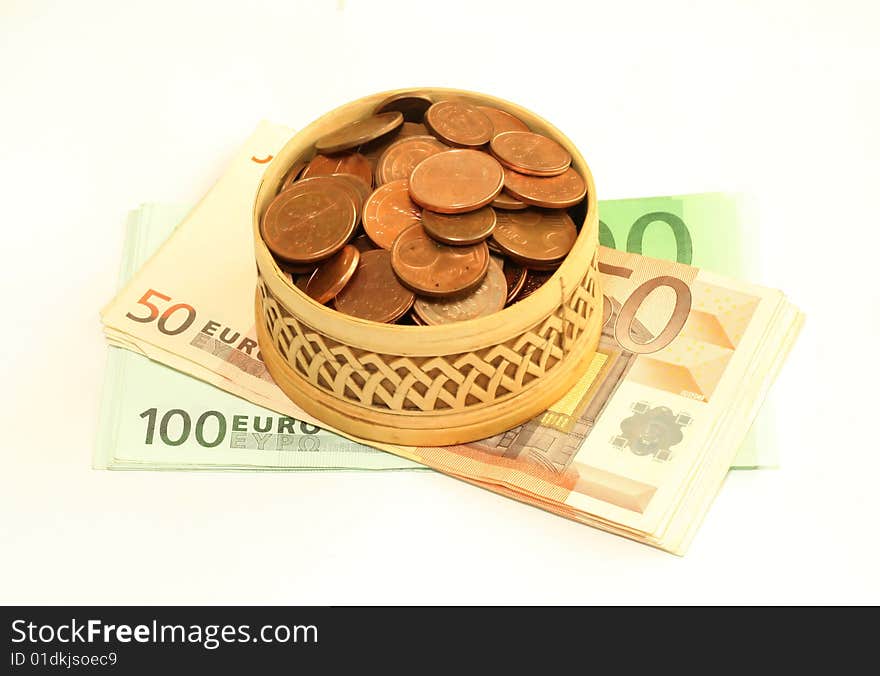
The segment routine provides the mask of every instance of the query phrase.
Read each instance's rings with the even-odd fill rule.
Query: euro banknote
[[[689,266],[602,248],[599,259],[608,310],[598,352],[583,379],[549,410],[517,428],[485,440],[457,446],[417,449],[420,461],[485,484],[567,516],[677,552],[684,551],[758,409],[768,387],[798,333],[803,317],[781,294]]]
[[[600,243],[607,247],[690,265],[735,278],[746,279],[760,279],[762,249],[756,209],[752,201],[742,194],[714,192],[682,195],[600,200],[599,205],[600,222],[599,227]],[[776,467],[779,462],[773,411],[773,397],[771,393],[734,459],[733,468],[748,469]]]
[[[421,465],[340,436],[310,423],[286,416],[233,395],[120,346],[110,345],[99,422],[99,432],[93,462],[97,469],[165,469],[169,470],[220,469],[248,470],[427,469]],[[126,221],[124,251],[119,277],[121,286],[169,236],[186,215],[190,208],[178,205],[145,204],[130,213]]]

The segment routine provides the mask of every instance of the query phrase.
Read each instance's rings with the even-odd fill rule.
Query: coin
[[[491,235],[496,223],[496,216],[494,211],[491,207],[487,206],[478,210],[459,214],[443,214],[423,209],[422,216],[422,224],[428,235],[439,242],[457,246],[476,244],[486,239]]]
[[[293,278],[300,276],[304,276],[309,277],[317,269],[317,265],[315,263],[307,264],[291,264],[284,261],[279,261],[278,264],[281,270]]]
[[[291,166],[285,174],[280,183],[278,193],[285,189],[298,179],[301,172],[307,166],[308,162],[304,160],[300,160],[291,165]]]
[[[545,284],[552,276],[553,272],[547,272],[528,270],[526,278],[521,290],[513,302],[519,302],[531,295]]]
[[[409,122],[405,121],[401,127],[397,135],[397,139],[412,136],[421,136],[430,135],[428,128],[422,123]]]
[[[525,259],[519,256],[513,255],[507,252],[503,252],[503,255],[507,257],[507,259],[525,267],[532,271],[551,272],[555,271],[564,261],[564,257],[553,261],[542,262]]]
[[[526,267],[529,271],[548,272],[552,273],[561,265],[564,259],[546,263],[539,263],[522,259],[523,258],[508,255],[508,259]]]
[[[349,152],[332,155],[325,155],[319,154],[314,157],[302,173],[302,178],[306,178],[321,175],[344,174],[354,175],[360,179],[367,185],[368,189],[372,187],[372,168],[366,157],[356,152]]]
[[[420,294],[439,297],[446,297],[464,293],[475,288],[485,276],[489,261],[489,252],[485,243],[469,246],[450,246],[439,243],[429,237],[421,225],[415,225],[402,232],[394,242],[391,252],[393,269],[403,284]]]
[[[510,210],[522,210],[528,208],[529,205],[513,197],[503,189],[490,205],[495,209]]]
[[[556,176],[567,170],[571,162],[571,154],[558,143],[548,137],[530,132],[511,131],[495,135],[490,143],[490,151],[503,165],[520,173],[538,176]]]
[[[375,250],[377,248],[366,234],[361,234],[352,239],[352,244],[361,253],[371,250]]]
[[[522,289],[528,274],[528,269],[509,259],[508,259],[503,261],[502,267],[507,285],[507,293],[506,304],[510,304],[518,295]]]
[[[504,173],[500,164],[488,154],[471,149],[453,149],[430,156],[417,165],[410,178],[410,194],[414,202],[430,210],[442,213],[460,213],[475,210],[490,203],[500,193],[504,179]]]
[[[566,212],[558,210],[543,210],[531,208],[524,211],[498,212],[497,224],[492,236],[495,242],[504,253],[528,267],[557,266],[571,249],[577,237],[577,228]]]
[[[261,225],[262,236],[268,248],[278,257],[295,264],[311,263],[325,259],[343,247],[355,229],[357,222],[357,207],[350,193],[338,181],[322,181],[320,177],[297,182],[274,198],[264,214]]]
[[[291,185],[301,185],[305,184],[310,186],[314,189],[319,189],[320,186],[329,185],[335,186],[341,188],[347,192],[355,203],[357,215],[356,223],[360,221],[363,205],[371,190],[366,186],[362,180],[351,174],[335,174],[326,176],[315,176],[308,178],[302,178]]]
[[[363,206],[373,189],[357,176],[350,174],[332,174],[329,178],[340,180],[348,184],[354,191],[356,198],[356,203],[358,207],[358,214],[362,213]],[[324,177],[314,177],[317,178],[326,178]]]
[[[425,114],[425,122],[435,135],[445,142],[451,145],[465,147],[477,147],[488,143],[492,137],[493,128],[491,120],[475,106],[460,100],[445,100],[433,104]]]
[[[292,282],[293,280],[295,284],[303,293],[306,293],[308,282],[312,274],[302,274],[304,275],[290,276]]]
[[[586,197],[586,185],[583,179],[573,168],[569,167],[561,175],[550,177],[542,177],[530,176],[507,169],[504,170],[504,187],[512,196],[532,205],[549,208],[565,208],[573,206]]]
[[[376,166],[380,157],[391,144],[403,138],[414,136],[428,136],[430,133],[424,124],[418,123],[404,122],[397,130],[375,140],[358,147],[358,151],[366,157],[375,171]]]
[[[448,299],[417,298],[414,304],[414,314],[428,325],[436,325],[468,320],[490,315],[503,309],[507,296],[507,286],[501,266],[494,260],[490,259],[487,272],[479,286],[466,296]]]
[[[399,112],[394,111],[372,116],[354,121],[318,139],[315,143],[316,152],[327,154],[348,150],[376,139],[398,128],[403,123],[403,115]]]
[[[488,106],[475,106],[489,118],[493,128],[492,137],[507,131],[521,131],[526,132],[530,131],[529,127],[522,121],[518,118],[504,111]]]
[[[420,222],[421,209],[410,199],[407,179],[399,179],[382,185],[371,194],[365,204],[363,214],[363,221],[365,232],[376,245],[384,249],[391,249],[394,241],[400,233],[409,227]]]
[[[357,147],[357,152],[365,156],[374,170],[379,157],[385,149],[399,137],[400,132],[393,132],[375,140],[361,145]]]
[[[401,113],[406,121],[417,123],[421,122],[428,108],[432,105],[433,101],[427,97],[415,94],[399,94],[388,98],[381,102],[376,108],[375,113],[379,114],[391,111],[397,111]]]
[[[352,277],[358,264],[360,253],[356,247],[351,245],[346,245],[337,253],[322,263],[309,278],[305,293],[321,304],[325,304],[333,298],[342,290]]]
[[[424,159],[432,155],[449,149],[449,147],[439,141],[432,136],[411,136],[396,141],[389,146],[379,158],[376,167],[376,181],[378,185],[401,179],[409,179],[414,167]]]
[[[352,279],[336,296],[334,300],[335,309],[348,315],[368,320],[385,323],[394,322],[410,309],[414,300],[414,294],[400,283],[391,267],[391,252],[380,249],[362,253]]]

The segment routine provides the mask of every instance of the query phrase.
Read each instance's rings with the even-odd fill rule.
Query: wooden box
[[[330,111],[294,136],[270,163],[256,195],[253,222],[257,268],[256,321],[260,349],[267,368],[281,389],[301,408],[331,426],[365,439],[419,446],[449,445],[484,438],[514,427],[545,410],[577,383],[594,357],[603,319],[603,303],[597,266],[598,228],[597,196],[592,174],[577,148],[556,128],[531,112],[504,100],[478,93],[452,89],[428,88],[376,93]],[[351,317],[317,303],[299,290],[279,268],[261,238],[260,222],[286,171],[297,160],[312,157],[314,140],[347,123],[370,114],[381,100],[404,91],[417,91],[437,100],[456,97],[505,110],[525,121],[533,130],[554,138],[572,154],[572,165],[587,182],[587,210],[575,245],[562,265],[542,287],[528,297],[489,317],[438,326],[386,325]]]

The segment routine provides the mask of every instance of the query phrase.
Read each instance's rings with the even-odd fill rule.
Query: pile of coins
[[[373,115],[346,125],[316,140],[314,157],[293,163],[261,220],[262,238],[292,282],[312,299],[348,315],[377,322],[436,325],[487,316],[523,299],[542,286],[566,257],[578,236],[576,222],[582,219],[586,189],[585,180],[570,166],[571,156],[557,141],[532,131],[523,121],[504,111],[458,99],[437,100],[416,93],[393,96],[378,105]]]

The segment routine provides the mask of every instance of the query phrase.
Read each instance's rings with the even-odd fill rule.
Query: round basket
[[[598,230],[597,197],[593,178],[586,162],[569,139],[542,118],[510,102],[482,94],[454,89],[422,88],[379,93],[353,101],[326,114],[295,135],[270,163],[256,194],[253,223],[257,269],[256,324],[260,349],[266,366],[280,388],[302,409],[330,426],[359,437],[382,442],[425,446],[461,443],[489,437],[515,427],[547,409],[580,380],[594,356],[601,329],[603,308],[597,264]],[[456,97],[506,110],[526,122],[533,130],[554,138],[572,154],[572,165],[587,182],[586,213],[577,240],[565,261],[545,284],[528,297],[491,316],[441,326],[416,326],[381,324],[348,316],[316,302],[299,290],[279,268],[261,238],[260,221],[292,162],[313,156],[315,140],[348,122],[370,115],[380,100],[404,91],[425,93],[435,100]]]

